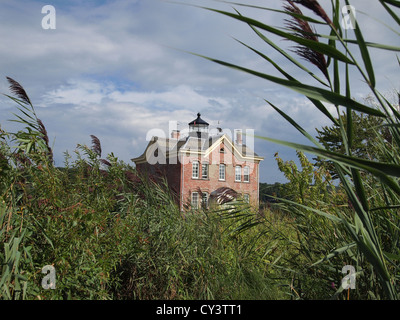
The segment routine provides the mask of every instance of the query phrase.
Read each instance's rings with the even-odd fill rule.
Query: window
[[[204,209],[208,209],[208,200],[209,196],[207,192],[203,192],[202,195],[202,208]]]
[[[236,166],[235,169],[235,181],[240,182],[241,180],[241,166]]]
[[[199,197],[198,192],[193,192],[192,194],[191,205],[192,209],[198,209]]]
[[[219,167],[219,180],[225,180],[225,166],[224,164],[220,164]]]
[[[208,163],[203,163],[202,166],[202,179],[208,179]]]
[[[192,178],[198,179],[199,177],[199,162],[197,161],[193,161],[192,166]]]
[[[250,178],[249,180],[250,176],[250,170],[249,166],[245,166],[244,168],[243,181],[245,182],[249,182]]]
[[[250,202],[250,198],[249,194],[244,194],[243,197],[243,199],[245,203],[249,203]]]

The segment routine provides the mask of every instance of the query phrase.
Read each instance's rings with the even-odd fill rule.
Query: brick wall
[[[194,155],[182,156],[177,163],[169,164],[159,164],[151,165],[147,163],[138,163],[136,167],[139,173],[147,174],[166,177],[169,187],[176,195],[176,199],[181,209],[187,204],[191,203],[192,192],[207,192],[208,194],[221,187],[228,187],[233,189],[240,194],[248,194],[250,198],[250,204],[258,206],[259,195],[258,184],[258,169],[259,163],[251,161],[247,162],[241,160],[233,155],[232,151],[229,146],[222,143],[215,147],[212,152],[205,157]],[[193,161],[198,161],[199,165],[199,178],[193,178],[192,171]],[[219,166],[221,163],[225,164],[225,180],[221,181],[219,178]],[[208,178],[202,179],[202,163],[208,163]],[[240,182],[235,181],[235,166],[241,166],[241,177]],[[249,182],[244,182],[244,167],[249,166]]]
[[[182,197],[183,201],[190,203],[192,192],[196,192],[199,190],[202,192],[206,192],[209,194],[220,187],[228,187],[233,189],[240,194],[249,194],[251,204],[257,206],[259,194],[258,189],[258,163],[252,162],[241,161],[236,157],[232,153],[228,146],[221,144],[214,149],[213,152],[206,157],[192,156],[185,157],[183,160],[183,167],[182,171],[184,176],[181,188]],[[201,163],[209,163],[209,173],[207,179],[203,179],[201,175]],[[192,174],[193,162],[198,160],[199,164],[199,178],[193,178]],[[221,181],[219,178],[219,164],[225,164],[225,180]],[[241,166],[241,177],[240,182],[235,181],[235,166]],[[244,167],[249,166],[249,182],[244,182]]]

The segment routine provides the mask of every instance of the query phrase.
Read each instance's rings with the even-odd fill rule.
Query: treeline
[[[285,186],[285,183],[282,183],[276,182],[273,184],[263,183],[259,183],[259,196],[260,202],[261,204],[266,203],[273,203],[279,201],[275,198],[281,198],[284,193],[283,190]]]

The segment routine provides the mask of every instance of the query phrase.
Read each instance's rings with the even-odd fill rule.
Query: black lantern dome
[[[189,135],[191,136],[195,136],[199,138],[208,136],[208,130],[209,124],[200,117],[201,115],[199,112],[197,115],[197,118],[189,123]]]

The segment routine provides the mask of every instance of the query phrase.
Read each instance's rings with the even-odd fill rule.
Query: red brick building
[[[177,130],[172,131],[170,138],[153,137],[142,155],[133,159],[139,173],[165,176],[169,186],[175,194],[181,210],[187,207],[197,208],[202,207],[208,208],[213,197],[224,188],[228,188],[235,198],[240,198],[254,206],[259,206],[259,164],[263,159],[242,142],[241,132],[238,131],[234,141],[219,129],[216,134],[209,134],[209,124],[200,118],[200,113],[196,119],[189,123],[189,134],[184,136]]]

